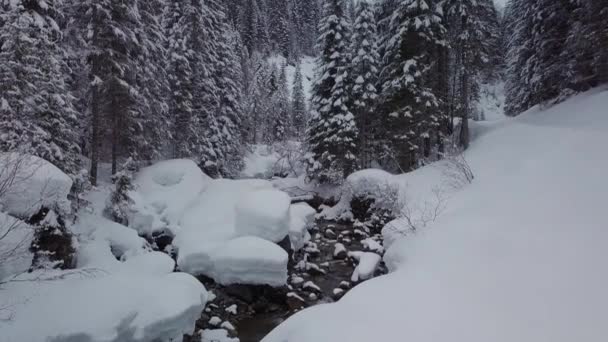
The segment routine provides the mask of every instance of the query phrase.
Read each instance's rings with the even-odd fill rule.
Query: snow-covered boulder
[[[352,274],[351,279],[352,282],[356,282],[369,279],[373,277],[374,273],[379,265],[381,261],[381,256],[375,253],[367,252],[349,252],[348,256],[358,261],[358,264]]]
[[[53,281],[37,281],[13,283],[6,284],[0,292],[0,303],[6,303],[10,305],[11,320],[0,319],[1,340],[27,342],[52,341],[60,342],[75,341],[110,341],[114,342],[131,341],[158,341],[181,340],[182,334],[194,332],[195,324],[206,302],[207,294],[201,283],[193,277],[184,273],[172,273],[163,275],[119,274],[106,276],[84,277],[85,273],[77,273],[73,276],[65,275]]]
[[[357,197],[370,198],[375,200],[374,206],[386,210],[393,210],[399,199],[400,184],[396,180],[395,176],[385,171],[376,169],[366,169],[349,175],[342,186],[340,200],[336,206],[324,209],[320,216],[327,219],[352,218],[351,207],[351,201]]]
[[[284,239],[289,233],[289,218],[291,198],[284,192],[271,189],[254,191],[245,194],[236,205],[236,213],[235,226],[237,234],[243,236],[256,236],[271,241],[278,242]]]
[[[173,242],[178,252],[178,266],[183,271],[195,275],[206,275],[223,284],[239,283],[246,284],[264,284],[279,286],[285,284],[287,272],[287,253],[274,243],[287,235],[289,227],[289,196],[273,190],[271,182],[259,180],[214,180],[186,211],[180,222],[181,227]],[[251,203],[268,196],[277,209],[260,203],[260,213]]]
[[[29,218],[40,210],[42,206],[65,212],[70,212],[70,203],[67,197],[72,186],[72,179],[51,163],[34,156],[15,153],[2,153],[0,157],[0,209],[13,216],[21,218]]]
[[[289,229],[289,235],[292,246],[294,250],[298,250],[302,248],[306,241],[310,240],[310,235],[307,229],[313,224],[316,212],[312,207],[305,203],[297,203],[290,206],[289,213],[290,218]]]
[[[288,254],[280,247],[272,242],[255,237],[240,237],[229,241],[220,248],[213,256],[213,261],[214,267],[213,278],[218,282],[225,285],[232,284],[252,284],[276,286],[281,286],[285,284],[287,280],[287,272]]]
[[[163,161],[142,169],[135,178],[134,183],[136,189],[134,211],[130,220],[131,226],[141,233],[152,233],[145,230],[159,229],[159,226],[176,224],[182,217],[186,209],[196,200],[209,184],[213,180],[202,172],[202,170],[191,160],[181,159]]]

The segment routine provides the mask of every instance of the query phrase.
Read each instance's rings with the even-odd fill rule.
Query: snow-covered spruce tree
[[[27,222],[35,228],[33,239],[29,249],[33,256],[30,270],[45,269],[68,269],[74,267],[76,248],[72,233],[67,229],[64,218],[59,211],[54,210],[43,207],[32,217]]]
[[[168,2],[164,20],[164,24],[168,39],[167,48],[168,62],[166,68],[171,90],[171,96],[169,102],[169,110],[172,114],[171,131],[173,149],[173,156],[177,158],[192,158],[196,156],[198,147],[197,140],[197,119],[194,114],[192,105],[193,99],[193,73],[190,63],[192,52],[189,46],[190,38],[190,27],[188,23],[189,18],[185,14],[189,3],[176,0]]]
[[[169,131],[169,110],[168,106],[169,80],[166,70],[167,50],[166,36],[161,20],[161,16],[164,5],[164,0],[147,0],[138,2],[138,9],[141,25],[135,29],[139,43],[136,64],[136,86],[138,91],[135,109],[139,118],[131,128],[130,140],[128,144],[130,150],[128,154],[140,160],[155,160],[162,156],[162,149],[166,146],[170,139],[165,132]]]
[[[77,173],[80,167],[78,125],[77,114],[73,105],[73,97],[69,94],[65,73],[65,54],[61,48],[62,36],[57,23],[63,9],[60,1],[20,1],[4,3],[5,9],[0,15],[0,59],[0,151],[19,150],[36,155],[54,164],[67,173],[73,175]]]
[[[570,11],[569,15],[570,31],[567,36],[562,58],[566,60],[567,66],[566,76],[570,83],[566,91],[581,92],[608,82],[608,52],[606,48],[597,48],[608,46],[608,5],[607,1],[595,0],[588,1],[570,1],[569,6]]]
[[[351,41],[351,49],[352,57],[350,77],[353,82],[350,94],[352,101],[351,110],[355,118],[359,132],[359,155],[360,165],[364,168],[370,167],[375,150],[373,146],[374,142],[374,131],[378,124],[375,108],[378,95],[376,87],[378,79],[378,64],[380,58],[378,54],[376,22],[374,7],[366,1],[361,1],[357,6]]]
[[[306,98],[304,90],[302,70],[301,67],[301,61],[298,60],[296,67],[293,83],[292,106],[292,118],[291,120],[293,129],[292,130],[292,136],[297,139],[303,137],[305,132],[307,120],[308,120]]]
[[[284,64],[277,69],[277,89],[274,94],[272,99],[273,115],[272,129],[273,135],[273,142],[282,142],[286,141],[292,129],[292,124],[290,119],[292,114],[292,108],[289,100],[289,96],[286,72],[286,65]]]
[[[398,3],[386,31],[391,36],[383,38],[383,64],[381,74],[382,91],[379,109],[383,116],[383,124],[386,129],[385,134],[387,138],[387,168],[403,171],[410,170],[418,166],[421,157],[430,154],[432,137],[436,135],[443,114],[440,108],[440,102],[433,86],[439,83],[431,78],[441,76],[436,69],[441,52],[445,46],[445,29],[434,2],[429,0],[405,0]]]
[[[142,134],[143,130],[139,128],[143,115],[136,106],[138,102],[138,89],[136,79],[138,46],[137,31],[142,25],[137,8],[137,0],[120,1],[116,0],[74,0],[70,3],[71,13],[71,31],[76,33],[84,48],[82,52],[87,63],[90,85],[90,127],[88,131],[90,136],[91,162],[90,178],[92,184],[96,186],[98,163],[109,155],[112,165],[112,173],[117,173],[119,158],[130,157],[138,148],[135,143],[144,136],[135,136],[136,132]]]
[[[226,9],[219,0],[208,0],[208,8],[213,11],[218,18],[214,29],[216,33],[216,48],[218,52],[218,57],[214,75],[218,89],[218,107],[215,113],[218,119],[222,153],[222,158],[219,162],[222,176],[236,178],[244,166],[244,155],[245,149],[242,138],[241,129],[244,113],[241,92],[238,86],[243,79],[243,74],[238,53],[239,45],[238,33],[230,27],[229,19],[225,14]]]
[[[505,19],[508,26],[508,30],[511,34],[507,43],[507,65],[505,90],[506,96],[505,111],[506,115],[515,116],[529,108],[533,105],[530,90],[526,85],[527,76],[531,70],[526,69],[528,60],[533,54],[532,34],[533,16],[533,2],[526,0],[511,0],[508,4],[505,10]]]
[[[293,31],[292,36],[296,39],[299,50],[302,54],[311,56],[315,54],[316,44],[316,39],[317,27],[322,15],[322,11],[319,5],[319,0],[291,0],[291,20],[293,23]]]
[[[239,31],[243,37],[243,41],[248,50],[249,54],[253,55],[255,51],[265,54],[269,52],[270,48],[270,36],[268,28],[267,16],[265,12],[266,4],[264,0],[244,0],[244,4],[241,9],[239,24]]]
[[[115,188],[107,200],[106,206],[103,214],[113,221],[124,225],[128,225],[129,213],[130,207],[133,203],[129,193],[134,190],[133,181],[133,175],[136,170],[136,164],[130,157],[122,166],[120,171],[116,173],[112,176],[112,181],[115,187]]]
[[[288,1],[284,0],[282,1],[271,1],[268,3],[269,13],[268,17],[269,23],[269,32],[272,50],[278,52],[287,58],[291,58],[290,53],[291,49],[289,29],[289,16]]]
[[[347,84],[349,64],[348,57],[349,36],[350,30],[345,11],[345,4],[343,0],[327,0],[324,6],[324,14],[319,27],[318,49],[321,54],[317,60],[316,78],[312,92],[312,115],[307,133],[307,141],[309,152],[306,157],[308,178],[324,183],[334,183],[342,181],[345,177],[356,169],[356,162],[358,133],[354,117],[347,106],[349,102]]]
[[[491,59],[491,55],[496,52],[493,45],[497,41],[491,39],[493,35],[492,31],[496,29],[491,27],[488,20],[493,12],[488,12],[495,7],[491,0],[447,0],[443,5],[450,44],[450,56],[449,63],[450,75],[449,79],[448,110],[451,118],[458,117],[461,123],[457,143],[460,147],[467,148],[469,141],[469,129],[468,120],[472,113],[472,103],[479,97],[479,85],[481,73],[487,66]]]

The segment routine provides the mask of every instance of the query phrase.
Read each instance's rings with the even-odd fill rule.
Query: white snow
[[[289,233],[290,210],[291,198],[284,192],[271,189],[252,191],[243,195],[236,205],[236,212],[235,227],[237,235],[246,236],[256,236],[270,241],[279,242],[285,238]]]
[[[130,219],[130,226],[142,234],[149,234],[162,228],[167,227],[171,228],[178,223],[185,213],[185,210],[195,202],[211,181],[211,178],[204,174],[192,160],[179,159],[159,162],[149,167],[142,169],[134,179],[136,190],[132,197],[135,201],[135,210]]]
[[[212,261],[214,268],[208,273],[213,279],[222,284],[231,284],[235,283],[244,284],[265,284],[273,286],[280,286],[285,284],[287,279],[287,267],[288,257],[287,252],[277,245],[261,238],[247,236],[233,239],[229,241],[212,255]]]
[[[306,242],[310,240],[310,234],[308,229],[314,222],[316,211],[306,203],[297,203],[290,206],[289,213],[290,218],[289,229],[289,235],[292,246],[294,250],[298,250],[302,248]]]
[[[381,254],[385,251],[382,245],[377,241],[371,238],[368,238],[361,241],[361,242],[364,248],[368,250],[376,253]]]
[[[200,335],[201,339],[201,342],[239,342],[239,338],[230,338],[228,335],[228,331],[224,329],[206,329],[201,331]]]
[[[70,204],[67,198],[72,186],[72,179],[52,164],[40,158],[34,156],[15,153],[1,153],[0,158],[0,182],[2,186],[0,190],[0,209],[6,213],[13,216],[26,219],[38,212],[43,206],[68,213],[70,212]]]
[[[161,276],[139,275],[108,275],[81,272],[70,275],[63,275],[60,280],[46,281],[29,281],[5,284],[0,292],[0,303],[15,304],[10,307],[11,320],[0,319],[0,328],[3,341],[37,342],[44,341],[144,341],[178,339],[185,333],[193,333],[194,325],[206,301],[206,293],[204,287],[192,276],[182,273],[172,273]]]
[[[265,342],[282,341],[371,341],[538,342],[604,341],[607,335],[608,281],[608,236],[605,214],[608,185],[606,181],[608,134],[608,92],[593,91],[546,110],[533,109],[517,118],[479,125],[467,157],[476,177],[474,183],[452,194],[445,212],[432,224],[393,242],[385,257],[394,260],[393,274],[370,280],[354,288],[337,303],[312,307],[293,316],[266,337]],[[415,186],[414,178],[427,185],[437,181],[437,164],[400,177]]]
[[[343,252],[347,252],[346,248],[345,247],[342,243],[336,243],[334,247],[334,251],[333,256],[336,257],[341,253]]]
[[[348,256],[357,260],[358,264],[352,274],[351,279],[352,282],[356,282],[372,278],[374,273],[378,266],[381,260],[381,256],[375,253],[367,252],[362,252],[356,251],[354,252],[349,252]]]
[[[0,213],[0,260],[2,260],[0,264],[0,281],[6,277],[24,272],[31,266],[32,259],[32,255],[29,251],[33,236],[33,227],[20,220],[1,212]]]

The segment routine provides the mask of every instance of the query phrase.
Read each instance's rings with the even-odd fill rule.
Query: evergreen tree
[[[18,149],[38,156],[54,164],[69,174],[74,175],[79,171],[80,164],[79,155],[78,119],[73,104],[74,99],[69,93],[64,72],[66,68],[65,57],[61,44],[62,36],[57,23],[62,9],[58,1],[15,1],[4,5],[6,9],[0,16],[0,85],[0,149],[4,151]]]
[[[308,119],[306,99],[304,91],[303,79],[301,67],[301,61],[298,61],[296,65],[295,75],[294,77],[293,86],[292,103],[293,113],[292,117],[293,137],[298,138],[303,137],[306,127],[306,123]]]
[[[379,57],[377,43],[377,32],[373,7],[366,1],[361,1],[357,6],[352,38],[351,49],[353,56],[351,67],[351,78],[354,83],[350,92],[350,96],[352,100],[352,109],[359,132],[360,163],[362,167],[367,168],[371,166],[372,159],[374,152],[372,146],[374,138],[374,129],[378,124],[375,115],[375,107],[378,94],[376,87],[377,81]]]
[[[417,166],[421,156],[427,156],[430,152],[431,138],[439,127],[441,119],[440,100],[434,91],[432,76],[441,75],[435,68],[439,63],[439,53],[445,46],[445,29],[434,2],[427,0],[405,0],[396,4],[395,10],[386,30],[390,36],[383,38],[383,68],[381,72],[382,94],[382,104],[381,111],[388,141],[388,158],[393,167],[402,170],[411,170]]]
[[[220,173],[226,177],[237,177],[244,165],[243,159],[244,151],[241,129],[244,112],[242,105],[241,92],[237,85],[243,78],[243,73],[237,51],[239,47],[238,33],[233,31],[230,27],[228,18],[225,14],[226,9],[219,0],[210,0],[208,5],[210,10],[217,16],[217,25],[212,28],[216,31],[218,57],[215,69],[215,76],[218,89],[218,106],[217,111],[219,130],[221,134],[222,158],[220,162]]]
[[[142,134],[141,123],[141,113],[136,109],[138,90],[136,79],[138,46],[137,31],[142,25],[135,0],[124,1],[114,0],[73,0],[72,6],[73,32],[77,32],[80,46],[86,47],[84,51],[90,83],[90,122],[91,170],[90,175],[92,184],[96,185],[98,164],[108,149],[112,166],[112,174],[117,172],[118,161],[119,157],[137,157],[138,148],[135,144],[144,136],[136,136],[137,133]]]
[[[115,189],[107,200],[106,206],[103,213],[109,218],[115,222],[125,225],[129,225],[129,217],[130,211],[133,201],[129,193],[134,190],[133,181],[133,175],[136,170],[136,166],[133,160],[130,157],[122,166],[121,170],[112,176],[112,181],[115,185]]]
[[[495,14],[494,3],[490,0],[448,0],[443,6],[446,15],[445,21],[448,28],[448,34],[450,43],[450,89],[448,110],[451,117],[457,116],[461,122],[458,140],[458,145],[467,149],[469,141],[469,133],[468,120],[472,112],[472,103],[479,97],[479,84],[482,71],[488,68],[487,64],[491,61],[491,55],[496,52],[493,44],[497,43],[497,37],[489,19]]]
[[[273,134],[273,142],[284,142],[288,137],[290,132],[288,131],[293,127],[290,121],[292,110],[289,98],[287,79],[286,72],[286,65],[284,64],[278,69],[277,88],[272,100],[272,106],[274,111],[273,116],[272,130]]]
[[[188,4],[176,0],[169,3],[166,11],[165,24],[168,40],[168,61],[167,70],[171,91],[170,108],[173,118],[171,133],[173,140],[173,156],[179,158],[193,158],[197,152],[197,121],[193,111],[193,78],[191,65],[192,53],[188,45],[190,41],[190,34],[188,22],[189,17],[185,15]]]
[[[307,141],[309,149],[306,160],[308,177],[323,183],[340,181],[356,169],[357,139],[357,129],[354,117],[347,106],[349,102],[347,84],[349,62],[348,53],[349,24],[345,12],[345,4],[343,0],[330,0],[325,3],[324,10],[324,15],[319,26],[320,34],[318,41],[318,48],[321,54],[317,61],[316,80],[313,87],[312,110],[312,116],[307,134]]]
[[[269,32],[273,50],[278,52],[287,58],[290,57],[291,46],[290,42],[289,23],[289,16],[288,1],[284,0],[282,1],[271,1],[269,4],[269,14],[268,18],[269,22]]]

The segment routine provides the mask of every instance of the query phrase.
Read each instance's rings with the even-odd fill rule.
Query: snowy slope
[[[605,177],[608,166],[608,114],[608,92],[597,92],[582,95],[546,111],[532,110],[515,119],[487,124],[478,132],[467,156],[476,176],[475,182],[451,197],[446,211],[433,225],[411,237],[394,242],[387,254],[398,266],[395,272],[362,284],[350,292],[338,303],[314,307],[297,314],[273,331],[264,341],[373,341],[538,342],[605,341],[608,334],[608,266],[608,233],[605,216],[608,187]]]

